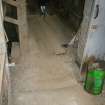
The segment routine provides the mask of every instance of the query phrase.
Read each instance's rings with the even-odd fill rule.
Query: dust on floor
[[[24,49],[22,49],[22,53],[20,57],[16,58],[15,57],[16,66],[13,71],[12,69],[11,71],[12,87],[12,105],[98,105],[96,102],[96,98],[93,97],[95,96],[90,95],[84,91],[83,87],[79,84],[78,83],[73,72],[74,71],[78,69],[75,64],[73,55],[71,51],[63,55],[57,55],[55,54],[56,50],[62,50],[61,44],[66,42],[71,37],[72,31],[61,22],[58,17],[54,16],[49,16],[45,19],[39,16],[31,16],[28,18],[29,22],[29,32],[28,36],[23,41],[27,41]]]

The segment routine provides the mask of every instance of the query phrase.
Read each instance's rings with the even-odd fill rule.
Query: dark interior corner
[[[49,14],[52,15],[52,14],[57,15],[63,20],[66,20],[67,22],[67,23],[71,24],[72,27],[76,30],[78,29],[83,18],[83,13],[85,0],[52,0],[54,1],[50,0],[49,0],[48,11],[49,9]],[[39,4],[39,0],[27,0],[27,6],[28,14],[35,14],[39,13],[40,9]]]

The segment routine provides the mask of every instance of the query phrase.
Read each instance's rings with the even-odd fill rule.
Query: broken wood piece
[[[66,54],[67,50],[66,52],[66,49],[62,48],[58,49],[56,49],[55,54],[58,55],[62,55]]]

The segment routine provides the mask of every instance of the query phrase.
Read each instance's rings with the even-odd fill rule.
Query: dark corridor
[[[65,20],[73,26],[73,28],[77,30],[78,29],[83,18],[83,12],[84,8],[85,0],[49,0],[48,9],[49,16],[50,15],[58,15],[61,19]],[[27,0],[27,6],[28,14],[31,15],[39,14],[40,11],[39,0]]]

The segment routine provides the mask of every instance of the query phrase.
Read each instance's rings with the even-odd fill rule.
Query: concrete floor
[[[73,55],[71,51],[67,51],[67,53],[63,55],[55,55],[56,51],[63,51],[62,47],[61,49],[61,44],[70,39],[72,31],[66,26],[55,16],[48,16],[45,20],[41,17],[37,16],[29,16],[29,37],[28,35],[26,39],[25,37],[26,44],[23,50],[22,49],[23,55],[22,53],[20,57],[15,57],[16,66],[15,69],[11,70],[12,88],[12,105],[100,105],[96,103],[96,98],[93,96],[85,92],[82,86],[78,83],[76,78],[74,74],[74,72],[78,69],[75,64]],[[15,53],[19,53],[16,50]]]

